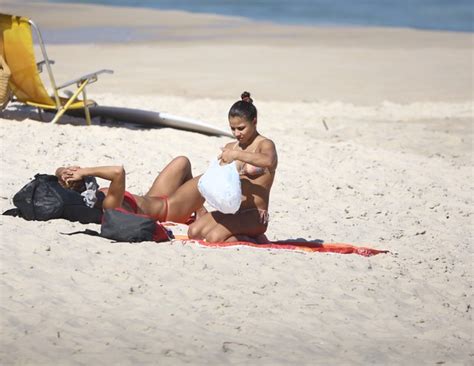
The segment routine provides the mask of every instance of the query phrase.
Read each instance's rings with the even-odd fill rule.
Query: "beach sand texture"
[[[163,243],[115,244],[101,238],[60,234],[99,226],[60,221],[30,222],[2,215],[0,223],[1,276],[0,357],[1,365],[200,364],[282,365],[349,364],[473,364],[472,343],[472,178],[473,111],[472,34],[396,29],[287,27],[219,16],[95,6],[0,1],[0,11],[32,16],[46,35],[77,27],[120,26],[147,33],[145,42],[99,42],[75,38],[75,44],[53,43],[48,48],[58,82],[63,82],[96,69],[112,68],[116,74],[103,76],[89,90],[89,96],[102,105],[136,107],[199,119],[226,129],[228,109],[244,89],[252,92],[259,112],[259,131],[277,143],[279,166],[271,198],[269,236],[271,240],[301,239],[351,243],[391,251],[374,257],[241,248],[212,249],[176,241]],[[166,128],[146,129],[130,126],[100,125],[98,119],[88,128],[81,119],[66,116],[56,127],[39,121],[37,111],[13,103],[0,116],[1,155],[0,206],[2,212],[13,206],[12,197],[36,172],[53,173],[56,166],[67,164],[91,165],[125,164],[129,191],[144,194],[161,168],[174,156],[187,155],[192,161],[194,174],[201,174],[228,139]]]

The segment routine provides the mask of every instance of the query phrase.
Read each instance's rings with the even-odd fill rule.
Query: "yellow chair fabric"
[[[10,87],[18,100],[25,103],[32,102],[41,104],[56,108],[56,104],[52,98],[48,94],[38,73],[35,59],[31,29],[30,25],[27,18],[22,17],[3,15],[0,15],[0,26],[3,36],[3,45],[4,59],[9,66],[11,71]]]
[[[5,14],[0,14],[0,50],[3,57],[10,68],[11,74],[9,84],[17,100],[26,104],[44,109],[75,109],[86,108],[86,114],[89,124],[90,120],[87,107],[95,102],[88,100],[86,106],[82,100],[77,100],[77,94],[71,99],[59,97],[55,89],[52,97],[47,91],[39,74],[35,56],[31,26],[28,18],[24,17]],[[84,79],[80,79],[81,91],[93,79],[89,77],[85,77]],[[60,105],[58,108],[55,95],[59,98]],[[113,73],[110,70],[103,70],[99,72],[106,72]],[[57,118],[65,112],[62,110]],[[85,89],[83,92],[85,97]]]

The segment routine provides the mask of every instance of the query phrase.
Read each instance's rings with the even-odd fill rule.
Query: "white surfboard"
[[[90,112],[92,117],[98,117],[111,118],[119,121],[148,126],[168,127],[203,133],[211,135],[218,135],[232,137],[234,136],[227,130],[221,129],[204,122],[195,119],[173,115],[172,114],[142,110],[138,109],[117,107],[100,106],[90,107]]]

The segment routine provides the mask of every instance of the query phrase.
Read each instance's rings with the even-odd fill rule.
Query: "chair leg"
[[[70,106],[77,98],[78,96],[83,90],[89,81],[90,80],[85,80],[71,97],[67,102],[57,113],[53,119],[50,123],[54,124],[57,123],[62,116],[67,110]]]
[[[43,110],[42,109],[38,107],[38,109],[37,107],[39,117],[42,122],[44,122]]]
[[[90,126],[91,124],[91,118],[89,108],[87,104],[87,100],[86,89],[84,88],[82,92],[84,105],[85,116],[87,125]]]

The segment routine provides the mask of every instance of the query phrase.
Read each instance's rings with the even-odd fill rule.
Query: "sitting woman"
[[[111,181],[108,188],[100,189],[97,196],[90,200],[95,202],[95,206],[102,209],[122,207],[128,211],[148,215],[160,221],[165,221],[168,214],[168,196],[172,195],[180,186],[193,178],[191,170],[191,164],[188,158],[181,156],[174,159],[162,170],[153,183],[148,192],[144,195],[135,195],[130,193],[125,190],[126,184],[126,174],[123,166],[76,167],[78,166],[62,167],[58,168],[55,173],[60,184],[65,187],[79,191],[83,191],[86,187],[88,177],[96,177]]]
[[[188,236],[193,239],[204,239],[210,242],[231,241],[253,241],[258,242],[264,240],[264,234],[267,229],[269,216],[268,212],[270,192],[273,183],[278,162],[276,149],[273,141],[259,134],[257,130],[257,111],[248,92],[244,92],[241,97],[243,99],[233,104],[228,113],[229,124],[233,134],[237,140],[229,143],[223,148],[219,157],[222,163],[227,164],[236,161],[240,176],[242,191],[242,202],[239,210],[234,214],[225,214],[217,211],[205,213],[189,226]],[[167,219],[172,221],[181,222],[192,212],[202,207],[204,201],[197,188],[200,177],[196,177],[181,185],[169,199],[169,209],[167,213]]]

